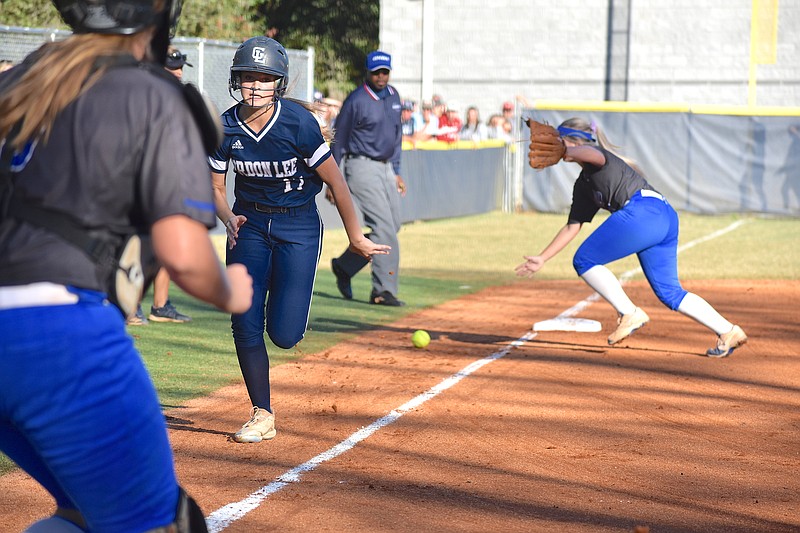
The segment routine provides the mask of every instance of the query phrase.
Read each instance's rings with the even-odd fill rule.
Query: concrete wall
[[[676,102],[698,104],[748,105],[749,99],[751,14],[754,0],[571,0],[565,3],[541,0],[381,0],[380,47],[394,55],[393,83],[404,97],[420,100],[435,94],[458,101],[462,110],[469,105],[478,105],[483,120],[500,109],[504,101],[514,101],[516,94],[531,99],[603,100],[607,99],[637,102]],[[800,106],[800,0],[758,0],[763,4],[777,4],[777,62],[755,67],[757,106]],[[432,49],[430,94],[423,94],[423,9],[433,14],[425,21],[434,27],[425,48]]]

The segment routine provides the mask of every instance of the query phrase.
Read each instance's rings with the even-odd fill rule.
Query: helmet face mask
[[[287,89],[289,72],[288,55],[282,45],[273,39],[263,36],[259,36],[249,39],[241,44],[235,53],[230,71],[229,86],[229,95],[241,104],[250,105],[242,98],[237,98],[233,93],[242,89],[241,72],[254,72],[272,75],[277,78],[272,99],[264,106],[268,107],[274,104],[279,98],[283,97]]]

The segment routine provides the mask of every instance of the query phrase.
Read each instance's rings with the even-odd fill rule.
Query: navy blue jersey
[[[274,114],[262,131],[254,132],[239,116],[240,105],[233,106],[222,114],[225,139],[222,144],[209,159],[209,164],[214,172],[225,173],[231,164],[235,175],[234,192],[237,200],[282,207],[297,207],[309,203],[321,191],[323,182],[314,169],[331,156],[330,149],[324,139],[316,118],[301,104],[281,98],[275,105]]]

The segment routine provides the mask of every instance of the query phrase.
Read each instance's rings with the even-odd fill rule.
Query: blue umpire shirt
[[[361,155],[374,160],[391,162],[396,175],[400,175],[400,164],[402,148],[401,105],[400,98],[395,88],[389,85],[377,92],[365,82],[346,98],[336,121],[335,140],[332,144],[332,151],[336,161],[340,163],[345,155]]]

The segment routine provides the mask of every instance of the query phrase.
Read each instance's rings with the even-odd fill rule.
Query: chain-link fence
[[[231,106],[234,102],[228,91],[229,68],[239,43],[191,38],[176,37],[171,43],[187,56],[187,61],[193,66],[184,68],[184,81],[195,84],[202,91],[207,94],[221,112]],[[45,42],[61,40],[70,35],[70,31],[49,29],[12,27],[0,25],[0,60],[10,60],[16,63],[22,60]],[[314,77],[313,73],[314,57],[313,47],[306,50],[288,50],[290,71],[288,96],[308,101],[313,101],[314,85]]]

